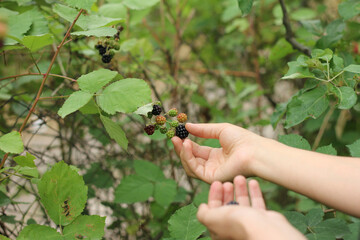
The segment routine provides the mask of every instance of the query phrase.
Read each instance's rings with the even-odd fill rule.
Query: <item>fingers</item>
[[[217,181],[216,181],[211,184],[208,199],[208,206],[210,209],[219,207],[223,205],[223,186],[221,182]]]
[[[258,209],[263,209],[265,210],[266,208],[264,200],[259,184],[256,180],[250,180],[249,183],[249,190],[251,201],[252,207]]]
[[[189,133],[195,136],[203,138],[207,138],[218,139],[221,133],[226,127],[231,126],[231,125],[224,123],[204,124],[199,124],[187,123],[185,126]]]
[[[250,202],[248,192],[246,178],[243,176],[236,176],[234,179],[236,201],[239,202],[240,205],[245,206],[250,206]]]
[[[228,182],[227,182],[223,184],[223,203],[224,205],[234,200],[234,188],[232,183]]]
[[[183,145],[183,141],[178,137],[173,137],[171,140],[174,146],[175,151],[178,156],[180,156],[180,153]]]

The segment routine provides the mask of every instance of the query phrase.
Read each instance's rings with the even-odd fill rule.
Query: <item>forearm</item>
[[[252,168],[255,175],[307,196],[313,199],[340,210],[355,216],[360,217],[360,158],[340,157],[332,156],[290,147],[269,139],[261,139],[264,140],[260,143],[255,159],[252,164]]]

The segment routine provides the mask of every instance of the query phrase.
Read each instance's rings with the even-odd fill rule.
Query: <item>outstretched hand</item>
[[[171,138],[176,152],[180,157],[184,168],[188,175],[195,178],[198,178],[206,182],[210,183],[217,180],[220,181],[228,181],[233,179],[236,175],[241,174],[247,176],[251,176],[252,174],[250,166],[258,145],[259,141],[263,141],[261,137],[247,130],[237,126],[225,123],[211,124],[195,124],[187,123],[186,128],[190,134],[202,138],[219,139],[222,148],[213,148],[205,146],[201,146],[189,139],[185,139],[184,141],[177,137]]]
[[[266,210],[265,204],[259,184],[256,180],[250,180],[249,185],[249,195],[247,188],[246,179],[242,176],[237,176],[234,180],[234,184],[227,182],[223,184],[217,181],[211,184],[208,200],[208,204],[200,204],[197,215],[200,222],[206,226],[209,230],[213,239],[255,240],[258,239],[305,239],[305,237],[293,227],[289,223],[284,216],[276,212]],[[234,195],[239,205],[227,205],[227,203],[233,201]]]

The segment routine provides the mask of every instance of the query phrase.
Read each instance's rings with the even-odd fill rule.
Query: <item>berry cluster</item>
[[[109,37],[106,38],[98,41],[98,42],[95,46],[99,53],[102,57],[102,62],[105,63],[110,63],[110,62],[115,54],[114,50],[119,50],[120,48],[119,40],[121,31],[123,31],[124,27],[120,26],[117,28],[117,32],[112,39]]]
[[[184,113],[179,113],[178,115],[178,110],[175,108],[170,109],[168,112],[161,116],[162,109],[159,105],[155,104],[153,107],[152,111],[148,112],[146,116],[150,119],[150,123],[143,129],[148,135],[152,135],[155,131],[159,129],[160,133],[165,134],[169,138],[173,138],[171,137],[177,136],[182,139],[188,138],[189,133],[186,129],[184,124],[187,120],[187,115]],[[176,120],[168,121],[166,116],[171,117],[176,117]],[[151,122],[154,116],[155,122]]]

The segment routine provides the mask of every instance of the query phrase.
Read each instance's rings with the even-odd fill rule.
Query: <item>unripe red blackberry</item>
[[[180,137],[178,138],[184,139],[188,137],[189,133],[186,129],[185,126],[186,125],[178,125],[180,126],[176,127],[176,136]]]
[[[144,129],[145,132],[149,135],[150,135],[154,134],[155,130],[155,126],[153,125],[147,125]]]
[[[158,105],[154,105],[153,107],[152,114],[157,116],[158,115],[162,112],[162,110],[160,106]]]
[[[156,117],[156,123],[159,125],[164,125],[166,122],[166,118],[164,116],[160,116],[160,115]]]
[[[179,115],[178,113],[177,120],[181,123],[183,123],[187,121],[187,115],[184,113],[180,113]]]
[[[170,117],[174,117],[178,114],[178,110],[175,108],[173,108],[169,110],[168,114]]]

